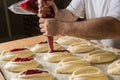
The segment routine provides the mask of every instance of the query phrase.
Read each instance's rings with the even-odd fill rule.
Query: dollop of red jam
[[[33,58],[17,58],[12,61],[14,62],[21,62],[33,60]]]
[[[37,43],[39,44],[43,44],[48,42],[46,41],[42,42]]]
[[[89,42],[92,44],[97,45],[97,43],[93,42]]]
[[[35,69],[37,70],[28,70],[22,73],[22,75],[28,75],[35,74],[44,73],[42,72],[48,73],[48,71],[39,70]]]
[[[18,51],[27,50],[27,48],[16,48],[18,49],[14,49],[10,50],[10,52],[14,52]]]
[[[67,50],[52,50],[54,51],[50,51],[50,53],[59,52],[70,52]]]

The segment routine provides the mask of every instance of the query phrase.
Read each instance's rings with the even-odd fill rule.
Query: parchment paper
[[[35,60],[37,60],[41,65],[42,63],[43,69],[44,69],[48,71],[53,74],[56,78],[56,80],[69,80],[69,76],[72,74],[57,74],[56,75],[55,70],[57,63],[51,63],[47,62],[43,59],[44,55],[48,52],[44,53],[36,53]],[[112,63],[113,61],[109,63],[99,64],[92,64],[92,66],[94,66],[98,68],[102,71],[108,76],[109,80],[120,80],[120,75],[113,75],[107,74],[107,69],[108,65]],[[2,63],[1,68],[1,69],[3,73],[6,78],[6,80],[12,80],[10,79],[14,77],[18,74],[16,73],[14,73],[4,70],[4,64],[7,62],[2,62],[4,61],[0,62],[1,65]],[[80,57],[82,57],[86,54],[88,53],[84,53],[82,54],[75,54],[75,56]],[[120,57],[118,54],[118,59],[120,59]],[[109,50],[108,48],[107,50]],[[111,49],[110,50],[111,52]]]

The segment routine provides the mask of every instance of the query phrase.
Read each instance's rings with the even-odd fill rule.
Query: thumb
[[[56,15],[57,11],[58,13],[58,9],[55,3],[53,2],[55,1],[47,1],[46,5],[47,3],[47,6],[52,6],[53,9]]]

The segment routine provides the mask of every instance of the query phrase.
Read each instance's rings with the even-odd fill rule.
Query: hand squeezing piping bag
[[[46,37],[48,38],[48,42],[50,49],[50,53],[54,52],[54,47],[53,43],[54,43],[53,41],[53,37],[51,36]],[[54,18],[55,17],[55,13],[52,7],[53,6],[48,7],[50,8],[50,13],[52,14],[47,14],[46,17],[43,18]],[[52,0],[42,0],[46,3],[48,1],[54,1]]]
[[[36,13],[38,13],[38,1],[36,0],[25,0],[21,2],[18,6],[26,10]],[[53,37],[52,36],[48,36],[48,42],[50,49],[51,54],[54,50],[53,39]],[[50,13],[52,14],[46,14],[46,16],[42,18],[54,18],[55,17],[55,13],[52,7],[53,6],[48,7],[50,8]],[[46,4],[47,2],[48,1],[54,1],[52,0],[43,0]]]

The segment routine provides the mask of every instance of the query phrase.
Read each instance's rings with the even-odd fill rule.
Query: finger
[[[44,7],[44,4],[38,4],[38,8],[40,8]]]
[[[40,6],[39,11],[50,11],[50,8],[48,7],[41,7]]]
[[[40,31],[42,34],[43,36],[44,32],[41,32],[41,28]]]
[[[38,12],[38,15],[37,13],[38,17],[42,18],[46,17],[46,14],[39,14]]]
[[[39,19],[39,23],[43,24],[45,21],[45,19],[41,18]]]
[[[53,1],[49,1],[45,2],[43,0],[41,1],[38,0],[38,3],[39,7],[38,5],[39,8],[44,7],[49,7],[55,3]]]
[[[39,9],[38,12],[38,16],[41,17],[46,16],[46,14],[50,14],[50,9],[48,8],[42,8],[44,9]]]
[[[49,6],[53,5],[53,1],[47,1],[45,5]]]
[[[39,5],[40,4],[41,6],[41,4],[45,4],[44,0],[39,0],[37,1]]]
[[[39,27],[40,28],[44,28],[44,24],[40,24]]]
[[[44,36],[48,36],[48,34],[47,33],[43,33]]]
[[[38,0],[38,4],[39,3],[43,2],[43,0]]]
[[[54,10],[58,10],[57,9],[57,8],[56,4],[52,1],[47,1],[46,5],[51,6],[52,6]],[[55,11],[55,12],[56,12],[57,11]]]
[[[50,10],[46,11],[48,10],[44,11],[46,10],[40,10],[39,13],[42,14],[49,14],[50,12]]]
[[[44,7],[49,7],[51,4],[43,2],[38,3],[39,7],[38,5],[39,8]]]
[[[44,33],[45,33],[45,30],[44,29],[40,29],[41,32]]]

